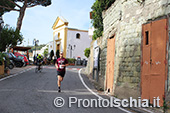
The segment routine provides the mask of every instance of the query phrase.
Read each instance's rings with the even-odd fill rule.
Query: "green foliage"
[[[53,64],[55,62],[52,60],[49,62]]]
[[[115,0],[96,0],[92,7],[91,7],[93,11],[92,12],[92,23],[95,29],[93,36],[93,40],[95,40],[99,37],[102,36],[103,30],[103,24],[102,11],[103,11],[110,7],[112,4],[113,2],[114,4]]]
[[[69,64],[74,63],[75,63],[76,59],[72,58],[66,58]]]
[[[43,46],[44,48],[45,46],[45,44],[40,44],[42,45],[36,45],[36,50],[41,50]],[[35,46],[34,46],[30,49],[35,50]]]
[[[1,52],[0,53],[0,65],[2,65],[5,59],[6,65],[7,66],[8,66],[10,61],[9,60],[9,59],[6,54],[5,54]]]
[[[1,37],[0,42],[0,49],[1,53],[3,50],[4,52],[6,48],[16,46],[17,44],[21,44],[23,39],[23,37],[19,30],[11,28],[9,28],[5,26],[5,27],[2,28],[0,36]]]
[[[57,49],[56,54],[57,58],[61,57],[60,56],[60,51],[58,50]]]
[[[0,8],[0,16],[2,16],[5,12],[9,12],[11,7],[12,10],[15,6],[15,5],[7,0],[0,0],[0,6],[6,7],[10,7],[8,9],[4,8]],[[12,0],[10,1],[14,1],[16,0]]]
[[[48,49],[47,47],[44,51],[43,55],[45,56],[43,57],[47,57],[48,55]]]
[[[102,36],[103,32],[104,31],[100,29],[96,29],[93,33],[93,35],[92,39],[95,40],[99,37]]]
[[[90,48],[86,48],[84,51],[84,55],[88,58],[90,55]]]
[[[3,56],[4,58],[4,54],[0,52],[0,65],[2,65],[4,61]]]
[[[165,97],[163,97],[163,107],[162,105],[164,113],[166,113],[167,109],[169,109],[169,108],[166,102]]]
[[[43,44],[40,44],[42,45],[37,45],[36,48],[36,50],[41,50],[42,48],[43,47],[47,45]],[[35,46],[28,46],[26,47],[30,47],[32,48],[28,51],[32,53],[35,49]]]
[[[34,7],[39,5],[47,7],[46,6],[52,5],[51,4],[51,0],[0,0],[0,9],[1,7],[0,11],[1,15],[6,11],[18,11],[19,13],[19,15],[17,23],[17,29],[19,29],[20,31],[22,24],[23,18],[25,14],[25,10],[28,8]]]

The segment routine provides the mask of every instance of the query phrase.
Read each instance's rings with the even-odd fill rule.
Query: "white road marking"
[[[20,74],[30,70],[34,68],[35,67],[32,67],[27,69],[17,73],[6,77],[0,79],[0,81],[2,81],[16,76]]]
[[[104,98],[100,96],[96,93],[91,90],[85,83],[80,73],[82,69],[80,69],[79,72],[79,77],[84,86],[93,94],[99,98],[104,99]],[[126,110],[120,107],[117,108],[127,113],[133,113],[131,112]]]
[[[79,77],[83,85],[93,94],[99,98],[104,99],[104,98],[100,96],[96,93],[91,90],[85,83],[81,75],[82,74],[80,74],[82,69],[80,69],[79,72]],[[121,107],[119,107],[117,108],[127,113],[133,113]],[[145,111],[146,111],[150,113],[155,113],[151,111],[143,108],[138,108]],[[111,97],[113,96],[107,95],[110,97]],[[114,97],[113,97],[114,99],[118,99]]]

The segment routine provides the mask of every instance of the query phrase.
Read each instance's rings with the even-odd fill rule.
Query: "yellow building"
[[[84,52],[85,48],[90,47],[90,42],[93,41],[89,38],[88,31],[89,30],[82,30],[73,28],[69,28],[68,25],[68,21],[62,17],[60,16],[59,18],[58,16],[54,23],[52,27],[53,31],[53,49],[55,54],[57,50],[62,51],[63,51],[64,55],[64,57],[68,58],[72,58],[81,57],[82,59],[87,58],[84,56]]]
[[[59,50],[64,52],[64,57],[66,57],[66,42],[67,44],[66,39],[67,41],[66,37],[67,38],[68,23],[66,19],[65,21],[65,19],[61,17],[57,17],[56,21],[55,22],[52,27],[53,29],[53,49],[55,53],[58,49]]]

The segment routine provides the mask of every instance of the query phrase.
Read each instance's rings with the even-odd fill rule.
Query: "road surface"
[[[126,113],[126,112],[114,107],[106,107],[102,106],[97,103],[97,107],[94,105],[95,103],[89,105],[88,101],[91,101],[91,99],[95,99],[99,101],[94,88],[92,84],[85,75],[79,74],[79,70],[76,68],[67,68],[67,71],[63,82],[62,83],[61,89],[62,89],[60,93],[58,93],[57,89],[57,84],[56,71],[55,67],[51,66],[45,66],[42,72],[40,73],[35,73],[35,69],[34,68],[22,73],[17,74],[17,75],[10,78],[4,80],[0,80],[0,113]],[[65,102],[66,103],[62,106],[64,107],[56,107],[56,102],[57,102],[62,105],[62,101],[60,100],[53,102],[57,98],[63,98]],[[108,97],[102,95],[101,97],[106,98]],[[81,101],[76,103],[76,99]],[[91,91],[95,91],[94,95]],[[84,83],[82,82],[83,79]],[[80,77],[82,77],[82,81],[81,78]],[[70,103],[70,108],[69,106]]]

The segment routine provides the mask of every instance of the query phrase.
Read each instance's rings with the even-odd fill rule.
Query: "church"
[[[69,28],[68,26],[69,22],[64,18],[60,16],[55,20],[55,21],[52,27],[53,31],[53,49],[55,56],[57,50],[62,51],[63,51],[64,55],[64,57],[69,58],[74,58],[81,57],[81,59],[87,59],[84,55],[84,51],[85,49],[90,47],[90,44],[92,40],[89,36],[88,34],[88,30],[82,30],[73,28]]]

